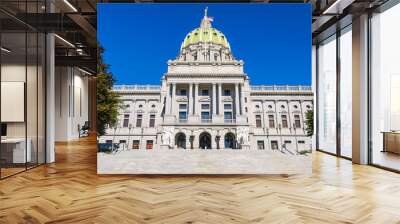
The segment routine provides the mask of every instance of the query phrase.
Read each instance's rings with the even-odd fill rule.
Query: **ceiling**
[[[47,0],[47,5],[45,0],[36,0],[31,2],[14,0],[0,0],[0,19],[2,31],[14,33],[27,29],[42,32],[53,32],[57,34],[56,42],[56,65],[65,65],[80,66],[95,74],[96,68],[97,50],[97,41],[96,37],[97,25],[97,20],[96,3],[145,3],[198,2],[204,3],[227,2],[220,0],[198,1],[174,0],[62,0]],[[232,0],[228,2],[236,2],[251,3],[257,4],[262,3],[291,3],[295,4],[302,3],[311,3],[313,10],[312,25],[313,39],[314,43],[333,32],[335,32],[337,24],[345,26],[346,18],[351,24],[351,17],[361,12],[375,8],[388,0],[276,0]],[[338,20],[345,21],[339,23]]]

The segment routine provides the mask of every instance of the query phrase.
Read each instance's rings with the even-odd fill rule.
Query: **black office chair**
[[[80,128],[79,133],[79,137],[87,137],[89,134],[90,124],[89,126],[89,121],[85,121],[84,125]]]

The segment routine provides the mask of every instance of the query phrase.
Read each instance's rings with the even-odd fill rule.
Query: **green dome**
[[[214,28],[210,27],[201,27],[195,29],[187,34],[183,42],[182,41],[181,49],[186,47],[191,44],[196,44],[200,42],[207,43],[212,43],[221,45],[229,49],[230,49],[230,46],[228,41],[224,34],[218,30]]]

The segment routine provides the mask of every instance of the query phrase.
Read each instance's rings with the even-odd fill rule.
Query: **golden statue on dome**
[[[208,7],[206,7],[204,11],[205,11],[204,16],[201,22],[200,27],[201,28],[210,28],[211,26],[211,22],[213,21],[213,17],[208,17],[207,12],[208,14]]]

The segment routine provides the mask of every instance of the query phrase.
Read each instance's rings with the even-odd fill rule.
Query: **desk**
[[[382,132],[383,134],[383,152],[390,152],[398,154],[400,154],[400,132]]]
[[[31,162],[31,139],[27,138],[27,143],[26,152],[25,149],[25,138],[8,138],[4,139],[1,139],[2,154],[2,158],[6,160],[6,163],[22,163]]]

